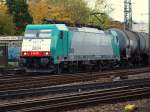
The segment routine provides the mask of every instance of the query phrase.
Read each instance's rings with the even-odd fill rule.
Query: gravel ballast
[[[146,99],[145,99],[133,101],[128,101],[120,103],[113,102],[115,103],[113,104],[106,104],[94,106],[83,108],[74,110],[66,111],[69,112],[124,112],[124,107],[129,104],[133,104],[137,106],[136,107],[140,108],[145,107],[150,107],[150,98]]]

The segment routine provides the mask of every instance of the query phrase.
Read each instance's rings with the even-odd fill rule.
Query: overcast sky
[[[148,22],[148,0],[132,0],[132,4],[133,16],[133,20],[137,22]],[[111,15],[111,18],[112,16],[115,20],[124,21],[124,0],[108,0],[112,6],[114,10],[110,15]],[[88,0],[86,1],[91,1],[91,3],[89,4],[93,5],[92,2],[93,1],[95,0]]]

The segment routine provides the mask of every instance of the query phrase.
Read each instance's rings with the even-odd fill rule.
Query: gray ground
[[[115,103],[114,101],[114,104],[107,104],[103,105],[93,106],[85,108],[77,109],[78,110],[66,111],[69,112],[124,112],[124,107],[128,104],[134,104],[139,108],[146,107],[150,107],[150,98],[148,99],[144,99],[135,101],[131,101],[120,103]],[[150,112],[149,110],[148,112]]]

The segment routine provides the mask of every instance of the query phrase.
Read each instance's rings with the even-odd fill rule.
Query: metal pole
[[[126,30],[126,0],[124,0],[124,30]]]
[[[148,17],[149,23],[148,21],[149,27],[149,50],[150,48],[150,0],[148,0]],[[150,49],[149,51],[149,65],[150,63]]]

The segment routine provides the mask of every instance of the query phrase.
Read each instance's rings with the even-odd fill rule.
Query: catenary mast
[[[132,5],[131,0],[124,0],[124,29],[127,29],[132,30]]]

